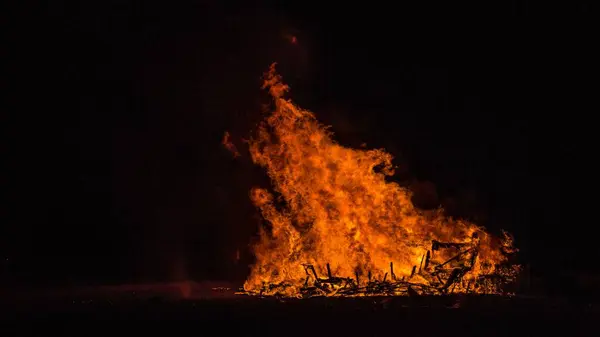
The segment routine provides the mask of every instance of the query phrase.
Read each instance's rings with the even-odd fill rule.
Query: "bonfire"
[[[250,193],[251,200],[261,213],[266,223],[260,230],[260,239],[253,248],[256,259],[241,293],[253,295],[299,297],[322,296],[363,296],[468,293],[503,294],[505,284],[513,281],[519,270],[519,266],[509,264],[509,257],[516,252],[511,236],[506,232],[494,237],[483,228],[471,222],[446,216],[443,210],[421,211],[411,203],[411,191],[390,180],[394,173],[393,156],[382,149],[357,149],[345,147],[336,142],[331,131],[317,120],[314,113],[300,108],[285,96],[289,89],[282,81],[273,64],[264,77],[264,85],[273,100],[273,109],[259,126],[249,144],[249,152],[254,163],[264,168],[273,183],[270,188],[253,188]]]

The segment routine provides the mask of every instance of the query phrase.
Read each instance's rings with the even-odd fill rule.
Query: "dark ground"
[[[317,298],[298,300],[248,297],[234,294],[232,289],[225,290],[212,283],[194,284],[173,283],[156,285],[82,288],[50,292],[30,293],[28,302],[22,295],[13,293],[12,297],[19,301],[6,301],[10,296],[3,294],[0,309],[3,313],[0,323],[0,330],[3,336],[25,335],[38,335],[42,329],[45,334],[76,335],[102,335],[127,330],[138,333],[153,333],[158,326],[166,326],[169,334],[218,335],[233,333],[249,336],[287,335],[316,336],[367,336],[371,335],[450,336],[591,336],[600,306],[588,299],[570,299],[523,297],[473,296],[370,298]]]
[[[133,300],[117,304],[108,302],[92,303],[75,303],[60,309],[54,307],[52,311],[36,310],[34,314],[23,313],[4,316],[1,329],[10,332],[4,335],[28,334],[43,328],[46,332],[83,335],[92,334],[103,334],[130,329],[138,333],[152,332],[156,327],[166,325],[172,335],[183,334],[205,335],[237,333],[249,336],[284,335],[319,336],[327,335],[363,336],[389,334],[417,336],[538,336],[545,335],[578,336],[591,336],[595,318],[599,312],[597,306],[553,300],[542,300],[518,298],[476,297],[463,298],[459,309],[452,306],[460,301],[456,298],[338,299],[280,300],[239,297],[231,299],[180,300],[168,302],[159,300]]]

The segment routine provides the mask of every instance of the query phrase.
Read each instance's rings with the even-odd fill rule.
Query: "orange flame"
[[[300,108],[283,96],[290,88],[282,82],[273,65],[265,75],[263,89],[267,88],[274,101],[274,110],[259,127],[256,136],[249,142],[252,161],[265,168],[273,183],[273,193],[263,188],[253,188],[250,194],[252,202],[259,208],[268,225],[260,230],[260,240],[253,248],[257,260],[243,288],[248,292],[262,292],[265,284],[287,283],[287,288],[277,291],[279,295],[298,296],[307,276],[303,264],[312,264],[321,275],[327,274],[326,263],[331,266],[331,274],[347,277],[362,275],[365,283],[367,279],[366,275],[381,279],[390,268],[391,261],[397,277],[410,277],[419,282],[427,284],[433,282],[427,274],[421,271],[424,258],[433,241],[463,243],[471,244],[476,236],[479,245],[478,256],[464,279],[472,282],[481,276],[498,272],[497,266],[507,260],[502,249],[512,247],[512,242],[495,238],[474,224],[445,217],[442,210],[426,212],[416,209],[411,202],[411,191],[385,179],[394,174],[393,157],[381,149],[354,149],[341,146],[331,138],[332,133],[317,121],[313,113]],[[445,260],[453,256],[448,252],[432,252],[432,259]],[[467,286],[462,282],[454,291],[467,291]],[[417,267],[420,272],[413,276]]]

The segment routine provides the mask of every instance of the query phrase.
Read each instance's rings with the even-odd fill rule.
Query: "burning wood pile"
[[[383,150],[351,149],[332,141],[332,133],[317,121],[313,113],[302,109],[283,97],[288,88],[272,67],[265,77],[265,85],[274,100],[274,109],[259,127],[256,135],[249,142],[252,161],[265,168],[272,182],[272,189],[254,188],[249,195],[265,221],[260,233],[260,241],[253,246],[256,261],[244,286],[244,294],[300,297],[435,294],[460,293],[501,293],[503,284],[510,281],[520,269],[507,263],[509,256],[516,251],[508,234],[502,238],[491,235],[473,223],[448,217],[440,210],[424,212],[412,205],[410,191],[386,179],[394,175],[393,157]]]
[[[393,262],[389,263],[389,271],[384,274],[381,280],[375,279],[369,272],[366,280],[362,281],[359,274],[355,273],[354,278],[333,276],[329,263],[326,264],[327,277],[320,277],[312,264],[302,264],[306,277],[298,295],[303,298],[318,296],[389,296],[442,295],[456,292],[473,293],[497,293],[500,286],[513,282],[518,269],[513,268],[503,269],[503,273],[481,276],[473,280],[467,280],[463,277],[475,266],[478,253],[478,242],[477,235],[474,235],[472,243],[453,243],[433,241],[431,248],[421,259],[419,266],[414,265],[409,276],[396,277]],[[292,284],[283,282],[266,284],[257,290],[245,291],[238,293],[243,294],[260,296],[271,295],[285,295]],[[441,249],[455,249],[455,255],[441,263],[435,261],[435,252]]]

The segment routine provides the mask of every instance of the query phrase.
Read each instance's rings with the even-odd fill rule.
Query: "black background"
[[[6,24],[5,103],[2,126],[2,202],[0,245],[3,260],[2,281],[14,284],[91,284],[183,279],[243,280],[252,260],[248,247],[258,222],[247,193],[251,186],[267,184],[260,169],[252,166],[242,143],[260,117],[260,104],[265,102],[259,77],[274,60],[292,89],[291,97],[302,106],[315,111],[324,124],[331,124],[339,142],[353,146],[386,147],[405,171],[395,179],[403,182],[428,181],[435,183],[440,202],[453,206],[453,214],[478,220],[496,233],[501,227],[515,234],[521,260],[546,279],[597,270],[588,208],[582,206],[588,178],[575,151],[582,143],[591,94],[591,7],[582,2],[559,5],[512,1],[494,4],[437,2],[360,3],[356,4],[223,2],[98,1],[76,2],[54,1],[46,3],[22,2],[3,12]],[[244,155],[235,162],[219,142],[227,129]]]

